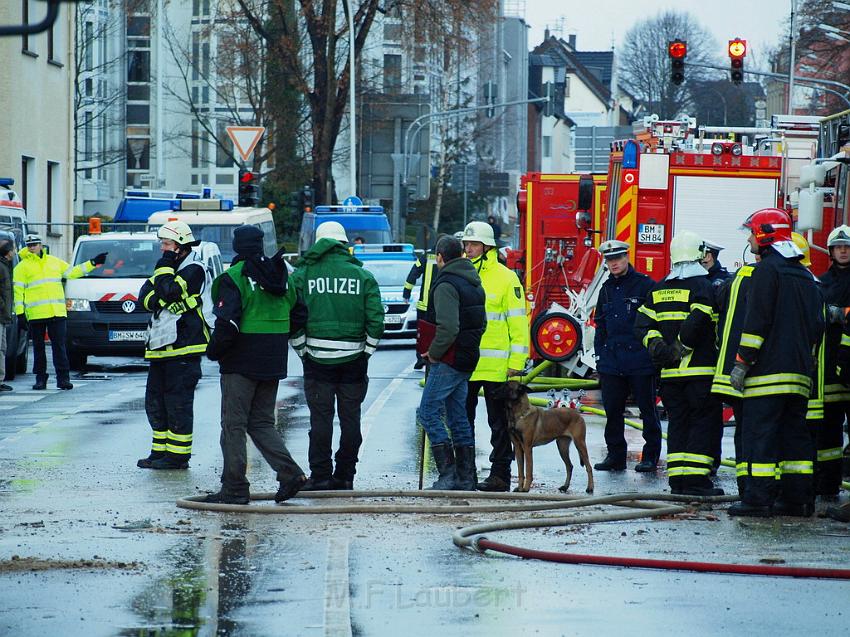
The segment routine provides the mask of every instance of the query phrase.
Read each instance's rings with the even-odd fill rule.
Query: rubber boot
[[[456,466],[454,453],[451,444],[440,444],[432,446],[431,450],[439,473],[439,479],[427,490],[451,490],[455,489],[455,468]]]
[[[454,447],[455,462],[455,477],[453,490],[464,491],[476,491],[475,446],[468,446],[466,447]]]

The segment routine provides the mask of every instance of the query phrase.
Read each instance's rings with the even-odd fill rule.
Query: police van
[[[106,262],[84,277],[66,281],[65,286],[67,318],[67,349],[71,370],[84,370],[89,356],[144,356],[146,332],[150,314],[143,306],[137,296],[145,280],[151,276],[161,255],[160,243],[155,232],[107,232],[82,236],[76,241],[72,261],[74,266],[91,259],[98,254],[108,252]],[[221,254],[216,243],[203,242],[193,249],[199,253],[212,279],[223,273]]]
[[[188,224],[197,240],[215,243],[219,247],[225,268],[229,266],[235,257],[232,247],[234,229],[242,225],[254,225],[264,231],[264,252],[267,257],[273,256],[277,251],[276,232],[270,208],[234,207],[232,201],[224,199],[183,199],[173,201],[171,210],[154,213],[147,220],[147,230],[154,232],[160,226],[171,220],[179,220]]]
[[[417,321],[416,302],[418,291],[414,290],[409,302],[404,300],[403,293],[406,279],[417,258],[412,244],[354,244],[352,248],[352,254],[363,263],[363,267],[371,272],[379,285],[384,309],[384,332],[382,339],[396,338],[401,339],[416,338]]]
[[[345,205],[341,206],[317,206],[314,211],[305,212],[302,216],[302,220],[299,239],[299,251],[302,255],[311,248],[315,242],[316,228],[322,223],[329,221],[335,221],[341,224],[345,230],[350,242],[354,243],[357,239],[361,239],[363,244],[386,244],[392,241],[389,222],[382,206]]]

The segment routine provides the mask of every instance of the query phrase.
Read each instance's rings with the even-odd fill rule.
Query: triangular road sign
[[[265,131],[265,127],[239,126],[227,126],[226,130],[236,149],[243,160],[247,162]]]

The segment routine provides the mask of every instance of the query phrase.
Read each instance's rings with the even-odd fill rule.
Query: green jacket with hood
[[[384,329],[384,312],[379,287],[374,277],[339,241],[327,238],[319,240],[304,256],[288,281],[304,300],[309,312],[306,327],[290,335],[290,342],[298,355],[321,364],[334,365],[352,361],[364,353],[368,356],[374,353]]]

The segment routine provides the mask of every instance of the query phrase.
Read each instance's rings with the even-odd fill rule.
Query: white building
[[[27,36],[11,36],[0,38],[0,84],[4,87],[0,94],[0,137],[4,142],[4,152],[0,154],[0,177],[15,178],[14,189],[23,200],[32,229],[42,235],[53,253],[66,258],[70,253],[72,234],[70,226],[39,224],[66,224],[72,221],[73,182],[72,95],[73,57],[73,13],[67,4],[61,3],[57,20],[49,31]],[[31,0],[13,2],[0,2],[0,24],[11,25],[40,22],[46,13],[46,3]]]

